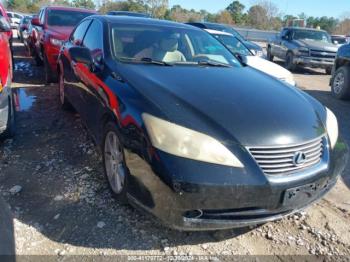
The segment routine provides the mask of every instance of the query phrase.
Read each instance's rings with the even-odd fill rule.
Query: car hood
[[[51,35],[54,36],[60,40],[67,40],[69,37],[74,28],[75,27],[59,26],[50,26],[47,32]]]
[[[306,47],[312,49],[322,50],[327,51],[336,52],[338,48],[337,46],[331,43],[323,42],[324,41],[306,40],[293,40],[301,47]]]
[[[252,67],[276,78],[284,81],[293,79],[291,72],[275,63],[269,61],[265,59],[255,56],[248,56],[246,57],[247,61],[247,64]],[[291,83],[290,83],[290,84],[294,85]]]
[[[324,128],[320,116],[325,113],[322,106],[317,107],[305,97],[302,92],[254,69],[248,67],[232,68],[177,66],[167,67],[153,65],[131,64],[118,65],[119,72],[126,82],[154,106],[147,112],[164,118],[169,121],[207,134],[222,140],[227,139],[232,142],[247,146],[281,145],[299,143],[313,139],[324,133]]]

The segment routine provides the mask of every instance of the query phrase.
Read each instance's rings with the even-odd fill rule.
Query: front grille
[[[336,55],[336,52],[327,51],[311,49],[310,51],[310,55],[311,57],[322,58],[335,59]]]
[[[265,174],[270,175],[276,175],[293,173],[301,171],[306,168],[312,167],[320,162],[325,149],[324,142],[324,136],[302,144],[296,145],[285,146],[271,147],[249,147],[248,149],[258,164]],[[296,164],[295,157],[297,153],[302,153],[307,157],[302,164]]]

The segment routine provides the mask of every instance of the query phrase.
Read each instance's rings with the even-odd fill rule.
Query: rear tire
[[[337,98],[337,99],[346,100],[350,99],[350,68],[346,66],[343,66],[336,70],[336,71],[333,78],[332,79],[332,85],[331,83],[332,92],[333,96]]]
[[[104,171],[111,191],[114,198],[115,198],[122,204],[127,204],[128,171],[125,161],[124,149],[120,141],[120,134],[116,126],[116,123],[109,122],[105,125],[102,146],[102,152]]]
[[[272,47],[268,46],[267,51],[267,60],[273,62],[274,58],[274,57],[271,52],[271,48]]]
[[[292,72],[296,70],[297,66],[297,65],[293,63],[294,57],[293,53],[292,52],[288,52],[286,58],[285,65],[286,69],[287,69]]]

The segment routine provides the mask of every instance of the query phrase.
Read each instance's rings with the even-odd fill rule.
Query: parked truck
[[[334,64],[332,72],[331,82],[332,92],[335,97],[339,99],[344,99],[342,100],[350,99],[350,44],[345,44],[339,48]]]
[[[330,35],[326,31],[314,29],[295,27],[287,27],[282,30],[280,34],[268,42],[267,47],[267,60],[273,61],[274,57],[277,57],[285,61],[285,66],[288,70],[293,71],[299,66],[303,66],[317,68],[324,68],[327,74],[331,74],[333,64],[335,59],[338,46],[332,43]]]

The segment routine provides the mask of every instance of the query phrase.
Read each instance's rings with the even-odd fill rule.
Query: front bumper
[[[325,168],[319,169],[312,174],[306,176],[300,175],[300,179],[286,180],[280,182],[272,181],[258,168],[245,166],[245,169],[231,168],[194,161],[169,155],[163,152],[157,152],[153,160],[146,161],[137,154],[127,150],[125,152],[126,162],[131,175],[128,183],[129,189],[128,195],[131,204],[149,212],[162,221],[167,226],[180,230],[196,231],[201,230],[215,230],[249,226],[276,220],[305,208],[325,195],[334,185],[346,166],[348,146],[339,142],[337,147],[329,154],[330,158]],[[296,198],[288,199],[288,195],[296,191],[303,191],[306,186],[312,188],[312,192],[307,191],[303,194],[299,194]]]
[[[329,68],[333,66],[335,59],[323,58],[313,57],[309,57],[302,56],[298,57],[295,57],[294,59],[294,63],[299,65],[317,68]]]

